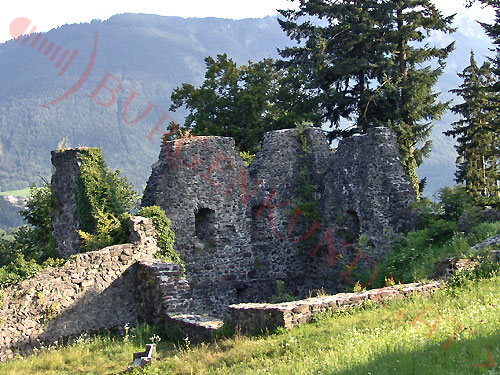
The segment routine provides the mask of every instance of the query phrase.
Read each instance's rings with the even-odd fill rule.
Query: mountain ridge
[[[66,25],[42,34],[50,41],[78,54],[65,73],[59,77],[60,69],[36,48],[12,40],[0,45],[0,127],[5,130],[0,135],[0,191],[26,187],[41,176],[48,178],[50,174],[49,153],[65,135],[70,144],[101,147],[111,168],[121,168],[138,190],[142,189],[159,152],[160,132],[156,132],[150,141],[147,137],[165,112],[181,124],[187,111],[168,112],[171,90],[185,82],[198,86],[203,81],[206,56],[226,53],[239,64],[259,60],[265,57],[279,57],[276,49],[292,43],[282,31],[274,17],[233,20],[221,18],[189,18],[126,13],[113,16],[105,21],[94,20],[90,23]],[[419,170],[422,177],[428,177],[428,194],[432,194],[438,188],[452,183],[455,159],[452,140],[441,134],[455,118],[449,113],[434,127],[433,138],[437,147]],[[453,98],[447,91],[460,83],[455,71],[461,71],[468,60],[468,49],[473,46],[479,58],[486,53],[491,44],[486,37],[472,39],[459,31],[452,36],[457,42],[457,49],[448,61],[449,70],[442,77],[437,88],[445,99]],[[81,89],[66,99],[49,106],[42,107],[61,95],[78,81],[91,56],[94,34],[97,34],[97,52],[93,70]],[[108,73],[107,85],[122,85],[114,103],[108,107],[98,104],[107,100],[104,87],[93,100],[92,95]],[[155,106],[140,122],[128,123],[146,109],[149,103]],[[133,90],[138,94],[127,108],[126,104]],[[127,109],[125,120],[122,113]]]

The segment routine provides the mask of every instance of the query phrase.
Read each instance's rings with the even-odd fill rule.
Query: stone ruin
[[[284,280],[285,292],[304,297],[310,290],[324,289],[333,293],[346,284],[345,267],[334,259],[342,251],[345,260],[353,261],[357,254],[356,249],[344,245],[355,242],[360,234],[365,234],[373,247],[368,260],[373,263],[383,256],[382,233],[389,228],[398,233],[410,227],[411,218],[408,206],[415,198],[415,194],[404,173],[394,132],[386,128],[371,129],[367,134],[342,140],[333,152],[322,130],[310,127],[300,134],[297,130],[281,130],[265,134],[261,150],[247,168],[238,152],[233,139],[224,137],[195,137],[167,142],[161,151],[158,162],[154,164],[142,201],[142,206],[157,205],[164,209],[176,235],[176,250],[181,253],[186,265],[186,276],[191,286],[195,311],[223,317],[230,303],[268,301],[275,291],[276,280]],[[315,207],[315,219],[297,210],[305,200]],[[371,267],[364,258],[365,267]]]
[[[266,133],[261,150],[248,167],[236,150],[234,139],[225,137],[192,137],[167,142],[161,150],[158,162],[154,164],[142,200],[142,206],[158,205],[166,212],[176,236],[176,248],[186,263],[186,277],[190,284],[195,312],[223,316],[231,303],[267,301],[274,293],[277,280],[283,280],[286,293],[304,297],[309,291],[323,288],[330,293],[354,282],[344,275],[346,266],[336,261],[341,254],[345,262],[353,262],[359,254],[353,245],[361,233],[365,234],[373,248],[356,266],[369,268],[384,255],[382,234],[388,228],[399,233],[412,225],[408,206],[415,198],[415,194],[404,173],[394,132],[386,128],[374,128],[364,135],[343,139],[332,152],[322,129],[310,127],[303,130],[282,130]],[[79,149],[51,153],[54,170],[52,185],[55,206],[52,218],[57,255],[65,258],[80,251],[75,197],[79,164]]]
[[[154,230],[148,218],[132,217],[130,224],[131,242],[80,255],[80,241],[76,233],[79,223],[76,207],[77,181],[80,165],[80,149],[53,152],[52,194],[54,199],[52,222],[57,256],[65,258],[77,254],[62,267],[45,270],[35,277],[6,288],[0,300],[0,361],[28,351],[37,345],[90,330],[119,329],[126,323],[167,323],[187,334],[207,339],[223,323],[206,315],[222,318],[229,314],[239,321],[257,320],[267,306],[272,310],[300,311],[295,320],[300,321],[310,319],[303,311],[310,303],[295,305],[229,306],[244,302],[268,302],[276,292],[277,280],[286,288],[281,292],[303,297],[310,291],[321,289],[333,293],[354,282],[347,271],[355,267],[364,267],[368,270],[385,256],[383,233],[389,229],[397,233],[410,228],[413,220],[408,206],[416,196],[404,173],[394,132],[386,128],[371,128],[367,134],[342,140],[335,150],[331,150],[322,129],[308,128],[303,131],[283,130],[266,133],[261,150],[248,167],[238,153],[233,138],[217,137],[192,137],[167,142],[161,150],[158,162],[154,164],[142,201],[142,206],[159,205],[171,220],[176,236],[176,249],[185,261],[185,273],[179,264],[161,262],[153,257],[157,249]],[[363,233],[371,247],[359,251],[354,242]],[[323,308],[339,301],[318,301]],[[357,303],[356,296],[347,296],[350,302]]]

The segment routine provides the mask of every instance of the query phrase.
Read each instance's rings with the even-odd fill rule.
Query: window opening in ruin
[[[246,286],[241,286],[236,288],[236,293],[237,301],[240,302],[248,302],[248,287]]]
[[[209,241],[210,243],[214,242],[214,237],[216,232],[215,223],[215,213],[213,210],[206,208],[200,208],[195,214],[195,234],[198,240],[208,243]]]
[[[359,238],[360,234],[360,223],[358,215],[354,210],[348,210],[347,212],[346,210],[346,215],[345,219],[346,219],[345,225],[346,231],[352,242],[357,240]]]

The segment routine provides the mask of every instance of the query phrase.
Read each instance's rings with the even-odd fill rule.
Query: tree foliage
[[[499,178],[499,167],[496,155],[500,143],[498,131],[492,131],[499,115],[498,110],[492,104],[495,95],[487,88],[492,85],[493,78],[489,63],[484,63],[480,68],[476,63],[473,52],[471,52],[470,63],[459,76],[463,81],[462,86],[451,91],[463,99],[462,103],[456,105],[452,108],[453,112],[460,115],[461,119],[452,124],[452,130],[445,132],[446,135],[453,136],[457,141],[456,149],[458,154],[456,178],[457,182],[465,183],[467,192],[480,203],[494,203],[497,199],[499,192],[498,182]]]
[[[186,83],[174,90],[171,97],[173,103],[169,110],[175,111],[184,105],[189,111],[182,128],[189,129],[194,135],[212,135],[233,137],[239,150],[254,153],[260,149],[260,144],[265,132],[278,129],[291,128],[302,121],[315,119],[314,111],[301,89],[296,73],[293,69],[281,70],[272,59],[265,59],[256,63],[248,62],[248,64],[239,66],[225,54],[221,54],[215,59],[209,56],[205,60],[207,68],[203,84],[198,88]]]
[[[280,10],[283,19],[278,21],[289,37],[297,42],[297,46],[283,49],[280,54],[286,59],[285,65],[299,70],[304,78],[304,90],[310,93],[314,102],[319,108],[322,120],[329,123],[331,129],[330,138],[343,137],[365,132],[371,127],[388,126],[396,130],[404,168],[418,195],[419,187],[416,169],[430,149],[429,137],[433,120],[437,120],[447,107],[446,103],[439,102],[433,88],[442,72],[448,55],[453,49],[453,43],[443,48],[429,46],[426,42],[432,31],[448,33],[453,31],[451,24],[453,17],[444,17],[430,0],[374,0],[370,1],[346,0],[332,2],[324,0],[299,0],[299,10]]]

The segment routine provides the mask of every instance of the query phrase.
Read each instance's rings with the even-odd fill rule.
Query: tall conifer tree
[[[389,126],[396,130],[403,163],[406,172],[418,195],[419,187],[416,169],[429,149],[428,139],[433,121],[440,117],[447,105],[438,101],[433,88],[444,67],[446,58],[453,48],[453,43],[443,48],[431,47],[425,43],[431,31],[452,32],[451,24],[453,17],[444,17],[429,0],[340,0],[336,1],[318,0],[299,0],[299,9],[279,11],[284,18],[279,21],[287,35],[298,42],[297,46],[284,49],[280,52],[289,65],[299,67],[306,78],[305,87],[316,94],[315,99],[322,110],[323,120],[331,124],[331,138],[366,132],[368,128],[376,126]],[[437,68],[431,68],[431,61],[437,61]],[[346,128],[343,119],[351,122]]]
[[[492,85],[493,79],[489,64],[485,63],[480,67],[476,63],[473,52],[471,50],[470,65],[457,75],[463,79],[463,84],[458,88],[450,91],[463,98],[463,103],[456,105],[452,108],[453,112],[460,115],[461,119],[452,124],[452,130],[445,132],[446,135],[452,136],[457,139],[456,149],[458,154],[456,178],[457,182],[465,183],[467,191],[481,203],[488,203],[498,195],[498,163],[495,150],[499,145],[498,135],[491,130],[494,123],[498,118],[498,110],[494,109],[491,104],[494,96],[487,88]]]

